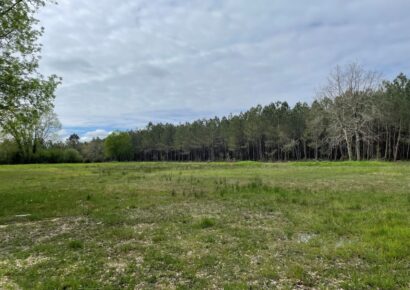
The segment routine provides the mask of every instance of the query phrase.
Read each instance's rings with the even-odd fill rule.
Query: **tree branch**
[[[5,10],[4,11],[0,11],[0,17],[2,17],[11,11],[15,7],[20,3],[24,1],[22,0],[17,0],[14,4]]]

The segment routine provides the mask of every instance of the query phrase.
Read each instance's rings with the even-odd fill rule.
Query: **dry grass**
[[[348,163],[297,163],[275,164],[241,162],[237,163],[127,163],[58,165],[0,166],[0,173],[0,288],[21,289],[76,289],[80,288],[181,289],[224,288],[229,289],[270,288],[394,289],[410,287],[410,245],[410,164],[370,162]]]

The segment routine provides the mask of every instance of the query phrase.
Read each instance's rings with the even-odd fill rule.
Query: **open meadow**
[[[364,162],[319,162],[273,163],[238,162],[234,163],[119,163],[0,166],[0,289],[111,289],[126,288],[187,289],[214,288],[237,289],[285,288],[410,289],[410,163]]]

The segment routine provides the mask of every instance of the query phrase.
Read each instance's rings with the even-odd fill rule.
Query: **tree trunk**
[[[387,127],[386,128],[386,137],[385,141],[386,143],[385,150],[385,154],[384,158],[386,161],[388,157],[389,145],[389,131]]]
[[[408,142],[407,146],[407,150],[406,159],[409,159],[410,147],[410,142]]]
[[[397,141],[395,148],[394,155],[394,161],[398,160],[397,159],[398,152],[401,136],[401,120],[400,122],[398,134]]]
[[[359,134],[356,130],[355,135],[355,141],[356,145],[355,143],[356,149],[356,160],[359,161],[361,160],[360,143],[360,139]]]
[[[348,153],[348,157],[351,162],[352,159],[352,150],[351,143],[348,137],[346,130],[343,130],[344,132],[345,139],[347,147]]]
[[[304,140],[303,143],[304,156],[304,160],[306,160],[308,158],[307,155],[307,147],[306,140]]]
[[[376,150],[377,151],[376,154],[376,159],[379,160],[381,156],[381,151],[379,150],[381,150],[379,141],[377,141]]]
[[[367,160],[371,159],[370,158],[371,152],[371,144],[369,140],[367,143]]]

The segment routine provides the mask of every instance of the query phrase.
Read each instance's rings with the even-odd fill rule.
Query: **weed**
[[[82,241],[76,240],[72,240],[68,242],[68,247],[73,250],[76,250],[83,249],[84,245]]]
[[[199,228],[204,229],[211,228],[211,227],[215,226],[216,223],[214,219],[206,217],[200,220],[198,224]]]

